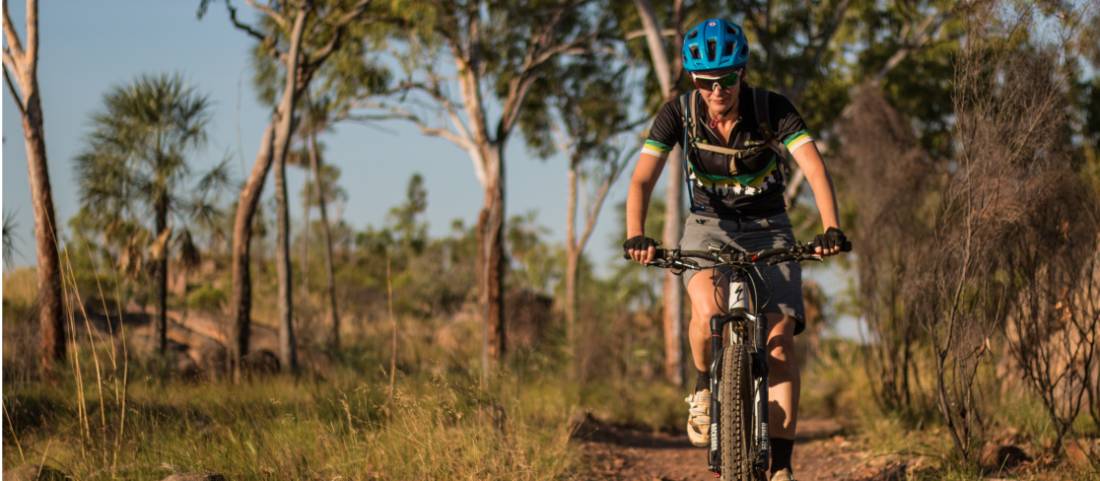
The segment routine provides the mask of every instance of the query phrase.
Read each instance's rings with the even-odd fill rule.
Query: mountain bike
[[[770,450],[768,435],[768,393],[766,349],[767,321],[761,310],[769,300],[766,286],[762,285],[758,267],[786,262],[821,261],[812,244],[795,242],[794,245],[755,252],[747,252],[734,245],[712,246],[707,251],[693,251],[674,249],[657,249],[656,258],[647,265],[677,271],[715,269],[716,295],[720,295],[719,285],[728,278],[728,294],[725,313],[710,318],[711,346],[711,394],[711,407],[710,444],[707,454],[709,469],[724,481],[749,481],[766,480]],[[714,265],[699,266],[698,260],[708,261]],[[848,251],[852,248],[846,243],[841,250]]]

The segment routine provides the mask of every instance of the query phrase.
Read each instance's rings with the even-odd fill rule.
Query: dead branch
[[[14,101],[16,104],[21,116],[26,117],[26,108],[23,100],[15,89],[15,84],[10,77],[7,66],[6,64],[3,70],[4,80]]]
[[[2,5],[3,7],[3,12],[2,16],[4,33],[7,44],[6,49],[11,49],[11,54],[14,58],[22,60],[24,56],[21,42],[10,17],[7,0],[4,0]]]
[[[258,41],[262,45],[268,45],[270,42],[268,35],[261,33],[260,30],[248,24],[241,21],[238,17],[236,8],[227,0],[226,5],[228,12],[229,18],[234,27],[244,32]]]

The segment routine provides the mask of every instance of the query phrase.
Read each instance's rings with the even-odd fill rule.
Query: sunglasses
[[[728,89],[738,85],[742,71],[738,70],[721,76],[708,76],[691,73],[693,83],[696,88],[700,90],[711,91],[719,88]]]

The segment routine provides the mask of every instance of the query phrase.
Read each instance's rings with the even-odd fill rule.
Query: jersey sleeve
[[[683,125],[678,99],[673,99],[662,106],[654,120],[642,150],[642,154],[648,154],[664,159],[676,144],[682,139]]]
[[[769,100],[770,106],[772,127],[778,139],[784,144],[788,151],[792,153],[800,147],[813,141],[807,126],[795,107],[785,96],[773,93]]]

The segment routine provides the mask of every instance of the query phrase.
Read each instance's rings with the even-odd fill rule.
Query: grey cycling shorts
[[[683,250],[707,250],[710,245],[721,246],[732,243],[750,252],[789,245],[795,241],[789,216],[785,212],[771,217],[749,220],[725,219],[689,214],[685,224],[679,247]],[[778,313],[794,318],[796,322],[794,334],[799,334],[805,327],[801,275],[801,266],[796,262],[787,262],[772,266],[761,267],[759,271],[762,278],[754,279],[767,287],[767,292],[758,292],[758,296],[763,304],[762,313]],[[687,270],[682,275],[685,289],[695,274],[701,271]],[[708,265],[707,261],[697,261],[702,265]]]

